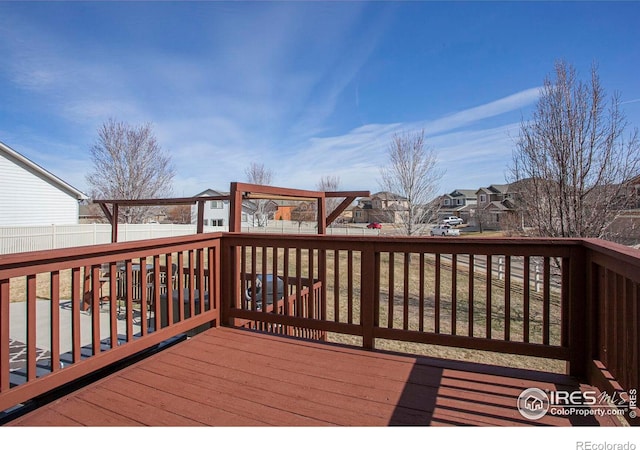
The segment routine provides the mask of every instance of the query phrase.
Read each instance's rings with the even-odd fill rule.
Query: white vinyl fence
[[[72,225],[31,226],[25,227],[0,227],[0,255],[5,254],[33,251],[38,251],[79,246],[102,244],[111,242],[111,226],[107,224],[79,224]],[[118,242],[196,234],[196,224],[118,224]],[[313,224],[277,223],[263,228],[257,227],[243,227],[243,232],[256,232],[294,234],[310,234],[318,232]],[[379,230],[371,230],[364,228],[327,228],[327,234],[344,235],[377,235]],[[204,226],[204,232],[211,232],[228,231],[228,227],[218,227]]]
[[[5,254],[32,251],[50,250],[56,248],[63,248],[107,243],[111,242],[111,226],[107,224],[80,224],[72,225],[31,226],[27,227],[0,227],[0,254]],[[163,224],[118,224],[118,242],[194,234],[196,230],[196,225]],[[205,227],[205,232],[222,231],[223,227]]]

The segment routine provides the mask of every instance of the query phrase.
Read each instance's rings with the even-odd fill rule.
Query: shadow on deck
[[[250,331],[222,327],[212,329],[137,362],[92,384],[51,402],[8,423],[15,426],[362,426],[414,425],[421,426],[473,425],[506,426],[535,425],[539,426],[616,425],[616,418],[585,416],[556,417],[548,415],[536,421],[525,419],[516,408],[517,398],[525,388],[573,391],[588,388],[568,376],[525,370],[391,353],[270,335]]]

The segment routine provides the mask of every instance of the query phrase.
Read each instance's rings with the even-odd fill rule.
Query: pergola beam
[[[106,199],[94,200],[93,203],[100,204],[116,204],[128,206],[154,206],[169,205],[190,204],[194,204],[200,201],[223,200],[227,200],[231,197],[228,195],[223,195],[219,196],[204,196],[196,197],[174,198],[126,199]]]
[[[204,206],[205,202],[215,200],[229,200],[231,195],[223,195],[221,196],[204,196],[194,197],[172,198],[138,199],[106,199],[94,200],[93,203],[98,204],[112,227],[112,242],[117,242],[118,228],[119,206],[150,206],[173,205],[181,205],[198,204],[197,224],[196,229],[197,233],[202,233],[204,230]],[[113,212],[109,211],[107,204],[111,204]]]
[[[336,207],[326,219],[326,227],[330,226],[351,203],[360,197],[366,197],[370,196],[370,191],[330,191],[325,193],[325,198],[340,198],[345,197],[342,203]]]
[[[325,234],[328,226],[358,197],[366,197],[370,195],[370,191],[333,191],[327,192],[285,188],[279,187],[233,182],[230,189],[231,204],[230,217],[230,231],[237,232],[241,231],[241,205],[242,199],[258,199],[281,200],[304,201],[317,201],[317,224],[319,234]],[[325,219],[326,209],[326,198],[337,198],[345,197],[342,203]]]
[[[118,214],[120,206],[150,206],[173,205],[190,205],[197,204],[197,233],[202,233],[204,229],[204,206],[206,202],[218,200],[230,200],[229,231],[241,231],[241,223],[242,199],[251,199],[310,201],[317,201],[318,230],[319,234],[325,234],[328,226],[358,197],[366,197],[370,195],[369,191],[335,191],[327,192],[306,190],[232,182],[229,195],[188,197],[176,198],[126,199],[106,199],[94,200],[93,203],[98,204],[112,227],[112,242],[117,242]],[[341,204],[325,219],[326,207],[326,198],[341,198],[345,197]],[[111,212],[107,205],[112,205]]]

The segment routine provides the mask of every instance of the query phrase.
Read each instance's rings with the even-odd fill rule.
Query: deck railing
[[[236,264],[225,264],[225,269],[237,267],[236,272],[223,274],[223,288],[230,289],[224,297],[232,300],[223,314],[226,318],[260,321],[360,336],[364,347],[374,348],[376,339],[401,340],[570,360],[571,327],[565,326],[574,301],[570,292],[582,281],[577,271],[576,253],[580,251],[580,242],[569,240],[470,240],[432,239],[304,237],[230,235],[223,238],[224,261],[235,258]],[[254,307],[242,301],[247,291],[246,279],[273,277],[273,273],[288,286],[291,280],[323,280],[318,293],[322,303],[314,307],[315,296],[297,296],[298,307],[275,312]],[[291,294],[302,293],[309,283],[293,284]],[[540,274],[534,269],[541,266]]]
[[[271,324],[278,330],[294,327],[357,336],[364,348],[375,348],[377,340],[404,341],[539,357],[567,361],[567,372],[609,392],[634,393],[639,384],[639,310],[640,256],[637,250],[599,240],[558,239],[366,238],[235,235],[223,237],[222,252],[225,262],[222,275],[222,323],[233,324],[249,320]],[[281,278],[286,286],[290,280],[322,280],[316,295],[304,296],[306,284],[293,283],[290,293],[296,300],[297,307],[263,310],[242,301],[246,294],[246,280],[257,276]]]
[[[375,348],[379,341],[390,340],[458,347],[566,361],[570,373],[605,390],[629,391],[639,386],[639,315],[640,252],[599,240],[561,239],[503,239],[292,236],[234,233],[222,233],[95,246],[0,257],[0,411],[194,328],[209,324],[229,324],[268,332],[324,340],[335,334],[349,335],[366,348]],[[10,339],[15,339],[15,323],[8,313],[19,304],[24,310],[24,347],[27,357],[22,369],[10,371]],[[49,355],[44,365],[40,359],[39,308],[44,297],[51,326],[46,338]],[[62,314],[69,313],[71,328],[69,349],[63,348]],[[92,308],[89,317],[80,309],[86,294]],[[82,333],[81,320],[90,318],[89,338]],[[106,309],[107,326],[100,322]],[[69,311],[59,308],[68,300]],[[23,381],[15,382],[21,370]]]
[[[47,392],[195,328],[208,324],[216,324],[219,319],[220,234],[202,234],[189,236],[16,254],[0,257],[0,412]]]
[[[585,331],[585,351],[582,355],[586,360],[589,382],[605,390],[637,393],[640,383],[640,261],[638,251],[626,247],[597,240],[585,240],[586,295],[588,307],[585,312],[588,322],[588,327]]]

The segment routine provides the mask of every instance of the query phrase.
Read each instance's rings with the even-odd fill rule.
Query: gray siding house
[[[205,202],[204,215],[204,226],[220,227],[224,227],[228,229],[229,223],[229,200],[213,200]],[[242,209],[241,224],[243,228],[254,226],[254,221],[255,203],[248,201],[243,201]],[[229,195],[229,192],[223,191],[218,191],[211,188],[197,194],[196,197],[207,196],[218,196]],[[191,224],[197,223],[197,205],[193,205],[191,211]]]
[[[85,194],[17,152],[4,143],[0,142],[0,226],[34,226],[79,224],[79,201],[88,198]]]
[[[443,218],[451,216],[459,217],[464,220],[464,223],[472,223],[477,206],[476,190],[470,189],[457,189],[440,197],[438,216],[439,223]]]

